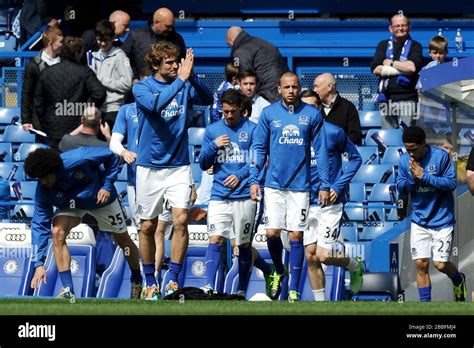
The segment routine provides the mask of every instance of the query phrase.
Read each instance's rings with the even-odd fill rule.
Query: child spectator
[[[422,70],[430,68],[436,66],[445,62],[448,53],[447,44],[447,39],[441,36],[435,36],[430,40],[429,45],[429,53],[432,59],[432,61],[422,68]],[[421,82],[419,79],[416,87],[418,90],[422,88]]]
[[[93,52],[89,63],[92,70],[95,71],[99,80],[105,88],[107,93],[106,100],[100,110],[103,116],[103,120],[108,123],[111,129],[112,129],[120,107],[124,102],[125,96],[132,86],[132,71],[129,59],[121,49],[113,46],[113,41],[115,37],[115,28],[113,23],[107,20],[103,20],[96,24],[96,34],[97,42],[100,48],[97,52]]]
[[[222,82],[218,88],[216,93],[214,95],[214,100],[213,105],[211,109],[211,123],[219,121],[222,117],[221,108],[222,110],[222,105],[220,101],[221,96],[226,90],[231,89],[238,89],[238,79],[237,77],[239,69],[231,63],[227,63],[224,73],[225,75],[225,81]]]

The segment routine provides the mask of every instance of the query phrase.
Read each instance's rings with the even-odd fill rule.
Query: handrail
[[[17,50],[20,51],[26,51],[24,50],[28,47],[30,49],[41,39],[43,32],[48,26],[49,25],[44,25],[35,33]]]

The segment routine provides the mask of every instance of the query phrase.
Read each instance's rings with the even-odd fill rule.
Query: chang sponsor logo
[[[284,127],[283,127],[282,131],[282,135],[279,139],[279,144],[287,144],[289,145],[294,144],[299,145],[303,145],[303,138],[300,138],[300,129],[296,126],[291,124]]]
[[[184,114],[184,107],[179,105],[175,97],[166,107],[166,108],[161,111],[161,116],[164,118],[169,118],[179,116],[180,114]]]

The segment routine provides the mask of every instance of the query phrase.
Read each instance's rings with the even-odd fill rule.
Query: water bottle
[[[377,157],[377,153],[373,153],[366,161],[364,164],[366,165],[371,164],[372,164],[372,163],[375,159]]]
[[[445,37],[443,35],[443,31],[441,27],[440,29],[439,27],[437,36],[441,37]]]
[[[461,29],[459,28],[458,27],[455,39],[455,44],[457,52],[464,52],[464,40],[461,33]]]

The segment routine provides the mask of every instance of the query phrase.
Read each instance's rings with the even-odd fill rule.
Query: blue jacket
[[[188,120],[191,116],[188,110],[193,104],[202,105],[212,105],[212,95],[208,88],[196,78],[192,78],[186,83],[178,77],[171,83],[160,82],[155,77],[151,76],[134,85],[132,90],[136,101],[139,122],[138,139],[137,165],[146,167],[161,168],[179,167],[190,164],[188,150]]]
[[[32,221],[32,241],[34,254],[35,267],[43,265],[45,260],[48,241],[51,231],[51,224],[54,213],[53,208],[77,208],[87,210],[93,210],[103,207],[96,204],[98,191],[102,189],[110,191],[110,198],[108,204],[112,203],[118,196],[114,185],[118,172],[119,158],[110,152],[107,147],[80,147],[60,154],[63,162],[63,167],[57,174],[56,184],[49,189],[38,183],[35,195],[35,209]]]
[[[211,200],[225,200],[250,199],[249,178],[249,172],[251,157],[250,148],[254,138],[256,125],[244,117],[236,127],[229,127],[223,119],[208,126],[205,133],[203,144],[199,158],[200,166],[202,170],[206,170],[213,166],[214,176],[211,194]],[[234,174],[240,181],[239,186],[232,190],[224,185],[224,181],[228,176]],[[230,140],[230,145],[223,149],[216,146],[215,139],[222,135],[227,135]]]
[[[338,194],[338,198],[334,204],[345,203],[346,199],[346,190],[348,185],[362,164],[362,159],[356,147],[346,135],[343,129],[329,122],[324,122],[324,127],[325,130],[330,167],[330,176],[329,181],[333,190]],[[317,204],[321,181],[318,168],[313,144],[311,148],[311,199],[310,204],[313,205]],[[347,153],[349,162],[345,172],[342,171],[342,154]]]
[[[428,145],[428,152],[420,161],[424,171],[421,180],[412,177],[410,172],[409,165],[410,156],[407,152],[401,156],[398,169],[397,186],[398,191],[402,193],[411,193],[413,209],[411,221],[423,227],[434,229],[439,229],[454,226],[455,222],[454,213],[454,203],[453,192],[456,187],[456,179],[454,169],[451,163],[449,156],[446,151]]]
[[[302,102],[295,110],[289,110],[280,100],[263,109],[257,127],[256,137],[252,146],[252,152],[255,152],[256,160],[251,164],[250,173],[250,185],[259,183],[259,173],[263,170],[269,155],[269,165],[265,182],[265,187],[282,190],[305,191],[311,191],[311,172],[310,168],[311,152],[311,145],[314,146],[318,167],[322,181],[320,190],[329,190],[329,164],[323,120],[319,110],[312,106]]]

